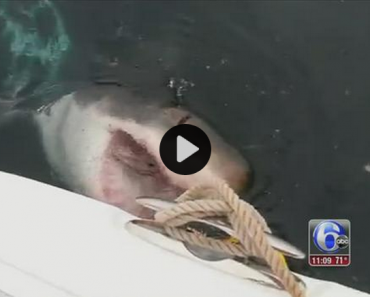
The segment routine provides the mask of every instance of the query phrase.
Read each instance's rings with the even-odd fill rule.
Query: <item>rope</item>
[[[257,211],[253,206],[242,200],[224,181],[214,180],[213,185],[206,187],[198,186],[190,189],[177,198],[177,203],[174,207],[157,212],[155,216],[155,220],[163,225],[164,229],[170,237],[188,243],[234,256],[243,257],[255,256],[264,259],[267,264],[273,273],[281,281],[282,287],[294,297],[305,297],[306,293],[304,288],[300,284],[284,262],[284,258],[270,245],[266,236],[265,232],[272,233],[265,220]],[[185,224],[194,221],[194,218],[214,217],[215,216],[222,216],[227,218],[238,240],[236,243],[229,241],[210,238],[197,233],[189,232],[183,228]]]

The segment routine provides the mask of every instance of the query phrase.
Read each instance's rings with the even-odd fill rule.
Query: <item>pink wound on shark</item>
[[[151,155],[144,144],[135,139],[127,132],[120,130],[116,130],[111,132],[112,137],[104,154],[102,167],[100,177],[101,182],[102,200],[108,203],[122,208],[132,213],[141,213],[141,217],[145,211],[142,207],[135,202],[135,198],[141,195],[152,195],[157,193],[164,189],[176,189],[170,185],[169,179],[163,173],[161,168],[163,165],[158,163],[156,159]],[[173,191],[173,195],[177,195],[180,191]],[[127,180],[133,181],[129,184]],[[137,180],[141,181],[139,184]]]

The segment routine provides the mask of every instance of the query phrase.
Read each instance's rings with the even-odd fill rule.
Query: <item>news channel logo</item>
[[[350,221],[345,219],[326,219],[324,220],[314,219],[309,221],[309,256],[333,256],[337,256],[335,258],[337,262],[340,260],[339,257],[345,256],[345,262],[350,259]],[[317,258],[313,261],[323,261]]]

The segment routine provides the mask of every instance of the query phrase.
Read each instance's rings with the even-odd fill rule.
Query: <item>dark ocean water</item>
[[[265,193],[254,201],[279,234],[307,252],[308,221],[313,218],[346,218],[352,222],[352,264],[347,268],[309,268],[295,263],[300,272],[320,278],[332,280],[370,292],[369,254],[370,246],[370,172],[365,170],[370,162],[370,83],[370,2],[300,2],[289,1],[283,2],[161,1],[55,1],[15,2],[7,6],[2,1],[0,8],[0,29],[3,33],[0,42],[0,66],[1,98],[31,97],[26,103],[32,106],[37,106],[78,83],[94,79],[117,80],[125,85],[138,88],[145,96],[174,96],[165,85],[171,77],[191,81],[195,85],[185,93],[184,104],[201,114],[230,142],[238,148],[253,166],[256,185],[264,185]],[[32,141],[35,136],[28,124],[20,123],[0,129],[0,169],[13,172],[49,182],[54,182],[39,146]],[[53,88],[54,84],[62,85],[62,89]]]

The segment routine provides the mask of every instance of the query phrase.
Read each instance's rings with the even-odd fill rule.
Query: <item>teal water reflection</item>
[[[55,81],[63,59],[71,46],[70,38],[66,32],[63,20],[54,2],[47,0],[41,0],[37,1],[0,1],[0,58],[0,93],[5,94],[9,98],[16,98],[19,94],[27,89],[31,88],[32,92],[40,92],[40,86]]]

